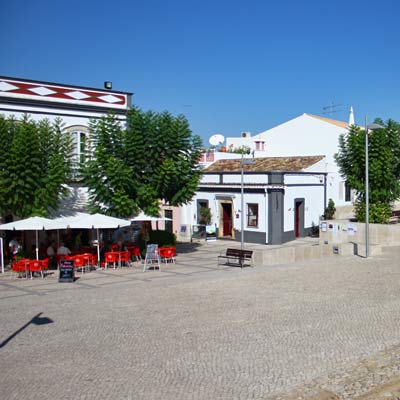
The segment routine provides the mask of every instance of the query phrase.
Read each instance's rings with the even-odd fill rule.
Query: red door
[[[300,210],[301,202],[296,202],[295,205],[295,236],[297,239],[300,235]]]
[[[223,215],[223,236],[231,236],[232,234],[232,204],[228,203],[222,203]]]

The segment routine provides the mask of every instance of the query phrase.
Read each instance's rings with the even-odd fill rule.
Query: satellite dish
[[[214,146],[217,146],[223,143],[225,139],[223,135],[219,134],[215,134],[209,138],[209,143]]]

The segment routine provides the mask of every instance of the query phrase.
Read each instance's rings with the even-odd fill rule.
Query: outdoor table
[[[91,271],[90,270],[90,269],[91,262],[93,255],[89,253],[85,253],[83,254],[79,254],[79,256],[80,256],[84,259],[87,264],[87,270]]]
[[[113,263],[113,266],[115,270],[116,268],[116,262],[119,261],[119,252],[113,251],[109,252],[106,252],[105,255],[105,269],[107,269],[109,263]]]
[[[113,263],[114,269],[116,269],[116,263],[118,263],[118,267],[121,267],[123,259],[124,259],[124,256],[127,252],[129,255],[129,251],[125,250],[126,251],[114,251],[106,252],[105,255],[105,262],[106,266],[108,263]]]

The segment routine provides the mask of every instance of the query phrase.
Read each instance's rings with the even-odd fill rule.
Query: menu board
[[[74,274],[74,261],[69,259],[67,260],[60,260],[59,277],[59,282],[74,282],[75,277]]]
[[[148,244],[146,250],[146,254],[145,259],[148,261],[157,261],[157,263],[159,259],[158,250],[158,245],[156,244]]]

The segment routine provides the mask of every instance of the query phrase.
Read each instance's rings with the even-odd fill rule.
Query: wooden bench
[[[243,266],[253,266],[252,257],[254,251],[228,248],[223,256],[222,254],[218,256],[218,266],[221,265],[221,261],[225,261],[222,263],[225,265],[230,265],[239,266],[243,269]]]

